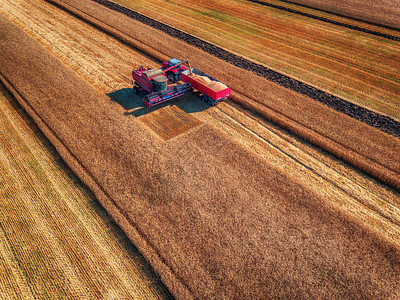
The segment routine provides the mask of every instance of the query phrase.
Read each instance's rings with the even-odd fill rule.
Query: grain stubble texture
[[[331,206],[296,181],[276,169],[266,161],[245,150],[237,143],[206,123],[165,142],[156,139],[148,128],[132,118],[124,118],[110,109],[110,99],[87,85],[19,29],[0,15],[0,57],[2,61],[0,72],[23,106],[33,117],[71,167],[91,188],[104,206],[148,259],[175,296],[182,298],[267,298],[378,298],[399,297],[400,252],[397,247],[376,235]]]

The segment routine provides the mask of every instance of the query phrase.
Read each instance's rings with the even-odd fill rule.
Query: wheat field
[[[66,165],[59,155],[11,95],[0,84],[0,281],[0,299],[63,299],[166,299],[170,296],[148,264],[129,240],[110,218],[93,195]]]

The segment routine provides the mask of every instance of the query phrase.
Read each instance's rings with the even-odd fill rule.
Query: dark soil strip
[[[368,110],[345,100],[304,83],[272,70],[260,64],[255,63],[225,50],[210,43],[155,20],[115,3],[105,0],[92,0],[106,7],[152,27],[162,31],[173,37],[181,40],[233,65],[252,72],[273,82],[316,100],[336,110],[390,134],[400,138],[400,123],[389,117]]]
[[[367,29],[361,27],[340,22],[328,19],[327,18],[314,15],[293,9],[278,5],[268,3],[258,0],[247,0],[247,1],[277,9],[304,16],[321,21],[339,26],[362,32],[377,36],[396,41],[400,42],[400,37],[394,36],[389,34],[385,34],[380,32]],[[289,0],[288,3],[292,3]]]

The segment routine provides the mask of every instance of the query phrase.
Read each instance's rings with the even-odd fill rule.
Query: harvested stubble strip
[[[104,30],[160,60],[165,60],[171,57],[190,58],[191,64],[234,88],[237,93],[232,99],[247,108],[254,110],[268,119],[293,132],[308,141],[330,152],[339,158],[396,189],[400,191],[400,140],[394,137],[325,106],[309,98],[270,82],[253,74],[214,57],[200,50],[164,33],[91,1],[84,2],[76,0],[48,0],[55,3]]]
[[[52,142],[70,166],[94,192],[100,201],[146,257],[173,293],[181,299],[200,298],[377,298],[400,297],[400,249],[369,230],[330,205],[293,179],[281,173],[266,161],[249,152],[215,128],[205,125],[163,143],[137,119],[118,114],[113,108],[112,101],[85,83],[7,19],[0,15],[0,72],[2,79]]]

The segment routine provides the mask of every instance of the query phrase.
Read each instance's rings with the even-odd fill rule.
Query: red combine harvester
[[[231,91],[230,87],[202,72],[194,68],[191,68],[188,60],[182,61],[174,58],[162,64],[164,65],[159,69],[144,68],[142,65],[138,70],[133,70],[132,74],[134,81],[134,89],[135,93],[144,95],[142,99],[145,107],[150,107],[183,95],[191,90],[195,90],[202,94],[201,99],[211,105],[213,105],[228,98]],[[183,65],[187,63],[188,69]]]

